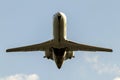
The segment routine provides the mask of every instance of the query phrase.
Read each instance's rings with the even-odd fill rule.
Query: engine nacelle
[[[74,58],[74,52],[72,51],[66,51],[66,56],[65,60],[69,59]]]
[[[51,50],[47,50],[46,49],[44,58],[51,59],[53,60],[53,55]]]

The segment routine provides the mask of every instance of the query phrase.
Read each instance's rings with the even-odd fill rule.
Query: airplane
[[[74,58],[74,51],[92,51],[94,52],[99,51],[110,52],[114,51],[112,49],[99,47],[87,45],[85,44],[81,44],[71,41],[66,38],[66,26],[67,28],[66,23],[67,23],[66,16],[65,14],[61,12],[56,12],[58,13],[54,14],[53,19],[53,34],[54,38],[51,40],[49,40],[45,42],[37,44],[30,45],[28,46],[19,47],[15,48],[7,49],[6,52],[20,52],[35,51],[45,51],[45,55],[44,58],[50,59],[54,61],[55,61],[56,65],[57,65],[58,69],[60,69],[64,61],[69,59]]]

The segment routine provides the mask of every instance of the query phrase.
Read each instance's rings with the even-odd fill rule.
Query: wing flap
[[[43,51],[49,48],[52,43],[52,40],[47,41],[39,44],[37,44],[26,46],[14,48],[8,49],[7,48],[6,52],[19,52],[32,51]]]
[[[82,44],[77,43],[70,41],[68,41],[64,44],[67,44],[65,45],[69,47],[69,50],[74,51],[80,51],[78,50],[85,51],[99,51],[112,52],[112,49],[99,47],[93,46]]]

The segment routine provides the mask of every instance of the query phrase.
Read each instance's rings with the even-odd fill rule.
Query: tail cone
[[[58,69],[60,69],[62,66],[62,64],[57,64]]]
[[[64,61],[64,59],[62,58],[58,58],[55,60],[56,66],[57,64],[58,69],[60,69]]]

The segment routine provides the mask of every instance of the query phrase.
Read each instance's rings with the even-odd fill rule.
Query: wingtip
[[[112,48],[111,51],[112,52],[113,52]]]
[[[10,49],[6,49],[6,52],[11,52],[11,50]]]
[[[113,50],[111,49],[109,49],[108,52],[113,52]]]
[[[6,49],[6,52],[9,52],[9,49]]]

